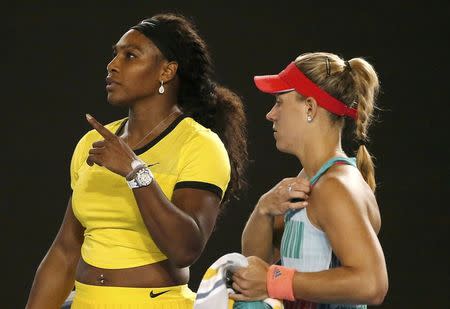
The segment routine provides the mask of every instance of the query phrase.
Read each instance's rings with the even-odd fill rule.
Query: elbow
[[[381,305],[383,302],[387,292],[387,290],[385,291],[380,291],[371,295],[368,297],[366,302],[365,303],[369,305]]]
[[[179,252],[171,258],[171,260],[177,268],[183,268],[191,266],[200,256],[202,252],[202,249],[192,249],[194,248],[189,249],[185,248],[185,250],[179,250]]]
[[[378,305],[382,304],[384,300],[388,290],[388,282],[387,278],[385,279],[377,280],[376,282],[372,282],[370,287],[367,292],[368,292],[366,296],[366,303],[369,305]]]
[[[385,287],[381,287],[376,289],[375,290],[370,297],[369,301],[367,303],[370,305],[378,305],[382,304],[384,300],[388,290],[387,285]]]
[[[174,264],[177,268],[183,268],[191,266],[197,259],[197,257],[194,258],[190,256],[186,256],[184,257],[180,257],[172,260]]]
[[[194,236],[196,237],[185,237],[180,239],[176,239],[176,241],[172,241],[170,246],[167,246],[163,251],[171,263],[178,268],[183,268],[191,266],[200,256],[204,249],[207,240],[202,237]]]

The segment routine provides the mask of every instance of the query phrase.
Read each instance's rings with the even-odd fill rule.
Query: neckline
[[[133,150],[133,152],[137,155],[143,154],[143,153],[147,151],[154,146],[165,137],[170,133],[173,131],[173,130],[183,119],[188,117],[187,115],[183,114],[182,114],[175,118],[172,123],[157,136],[155,138],[145,145],[137,149]],[[125,118],[122,122],[117,130],[116,129],[115,135],[120,135],[122,132],[124,127],[128,120],[128,118]]]

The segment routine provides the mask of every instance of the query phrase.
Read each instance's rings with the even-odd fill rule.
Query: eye
[[[128,52],[126,54],[126,58],[131,59],[137,58],[136,57],[136,55],[134,53]]]
[[[279,106],[281,103],[281,101],[278,94],[277,96],[276,94],[275,99],[275,105]]]

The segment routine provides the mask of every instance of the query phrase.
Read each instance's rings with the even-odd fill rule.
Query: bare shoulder
[[[314,204],[316,219],[319,226],[326,224],[330,221],[339,220],[345,220],[346,216],[354,216],[359,217],[364,220],[368,219],[374,230],[378,233],[381,223],[379,211],[375,195],[363,178],[359,171],[355,167],[347,165],[338,165],[331,168],[317,183],[313,190],[311,202]]]

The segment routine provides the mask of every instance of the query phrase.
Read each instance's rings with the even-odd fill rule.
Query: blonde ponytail
[[[361,144],[358,149],[356,159],[357,157],[357,166],[365,180],[374,192],[376,188],[375,171],[373,160],[364,143],[369,140],[368,133],[368,128],[372,122],[375,105],[375,101],[379,88],[379,82],[377,74],[371,65],[365,60],[361,58],[355,58],[349,61],[351,67],[351,72],[354,81],[358,115],[356,122],[356,128],[355,132],[356,138]]]
[[[372,157],[365,146],[366,145],[360,145],[357,152],[356,159],[357,163],[357,167],[360,171],[364,179],[372,190],[375,191],[376,187],[375,174],[374,164],[372,158]]]
[[[373,118],[373,112],[375,108],[375,101],[379,88],[379,82],[377,74],[371,64],[362,58],[354,58],[349,61],[345,61],[335,54],[320,52],[308,53],[300,55],[295,61],[296,65],[305,75],[322,89],[348,106],[357,108],[357,118],[355,122],[356,128],[354,133],[358,144],[361,144],[357,151],[357,166],[365,180],[373,191],[375,191],[376,185],[374,167],[372,157],[364,145],[369,139],[368,134],[368,130]],[[329,113],[330,117],[333,121],[341,123],[345,121],[344,117]]]

